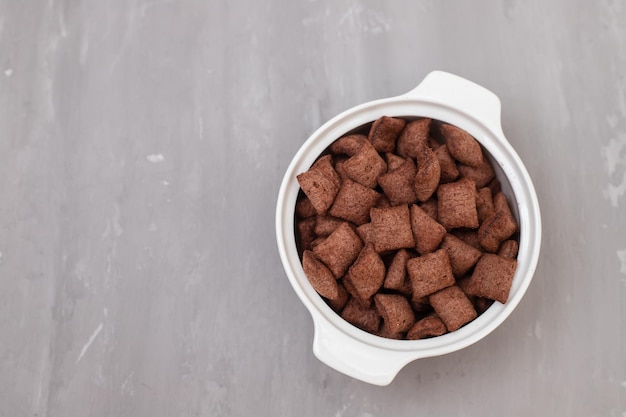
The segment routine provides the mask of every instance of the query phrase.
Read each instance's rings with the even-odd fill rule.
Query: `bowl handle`
[[[441,71],[433,71],[427,75],[417,87],[404,95],[408,97],[430,100],[455,107],[465,113],[473,116],[482,122],[496,134],[504,139],[501,124],[501,104],[499,98],[489,90],[475,83],[453,74]]]
[[[332,368],[354,378],[371,384],[383,386],[390,384],[400,370],[409,362],[419,358],[418,354],[414,352],[383,350],[349,336],[341,330],[337,328],[319,314],[313,313],[314,328],[313,351],[318,359]]]

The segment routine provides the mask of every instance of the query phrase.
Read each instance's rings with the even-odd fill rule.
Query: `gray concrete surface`
[[[242,1],[192,0],[24,1],[0,0],[0,416],[363,416],[626,416],[626,5],[619,0],[396,1]],[[503,102],[503,128],[535,181],[544,220],[543,248],[536,277],[520,306],[504,324],[480,343],[447,356],[421,360],[407,366],[389,387],[375,387],[351,379],[323,365],[311,354],[312,321],[290,286],[279,261],[274,232],[275,199],[283,173],[300,144],[325,120],[357,103],[407,92],[433,69],[449,71],[478,82],[495,92]]]

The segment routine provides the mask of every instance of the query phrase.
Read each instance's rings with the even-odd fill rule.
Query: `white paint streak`
[[[602,147],[602,154],[604,158],[607,171],[609,175],[613,175],[619,166],[626,166],[626,134],[621,134],[616,138],[612,138],[606,146]]]
[[[134,371],[132,371],[125,379],[121,386],[120,390],[122,394],[125,394],[132,397],[135,394],[133,378],[134,376]]]
[[[391,25],[385,17],[369,9],[367,9],[360,4],[355,4],[354,6],[349,8],[340,18],[338,24],[341,31],[339,35],[357,35],[361,33],[366,33],[379,34],[387,32],[391,29]]]
[[[35,409],[38,409],[39,406],[41,401],[43,388],[43,378],[40,378],[38,384],[36,397],[34,402],[35,406]]]
[[[8,67],[5,71],[4,69],[4,73],[6,77],[11,77],[13,73],[13,69],[9,68]]]
[[[106,239],[110,234],[111,228],[111,224],[109,220],[107,220],[105,226],[105,228],[101,236],[102,239]]]
[[[118,241],[114,240],[106,257],[106,266],[105,271],[104,284],[105,288],[109,288],[112,274],[112,268],[114,259],[116,255],[117,249],[117,242]]]
[[[620,198],[626,193],[626,133],[621,133],[615,138],[611,138],[606,146],[601,147],[602,158],[603,156],[606,171],[609,177],[609,182],[607,186],[603,191],[604,197],[610,201],[613,207],[618,207]],[[611,120],[607,121],[611,125]],[[620,173],[622,174],[620,179]]]
[[[67,27],[65,19],[65,17],[62,11],[59,14],[59,25],[60,35],[62,38],[66,38],[68,34]]]
[[[620,385],[622,386],[622,388],[626,389],[626,380],[625,380],[623,381],[622,381]]]
[[[304,27],[310,27],[316,24],[316,23],[320,20],[314,17],[306,17],[308,18],[303,18],[301,22]]]
[[[87,343],[83,346],[79,355],[75,362],[76,365],[82,358],[86,353],[89,348],[103,328],[103,323],[101,322],[91,335]]]
[[[620,267],[620,273],[625,274],[626,274],[626,247],[625,249],[617,251],[617,255],[619,259],[621,264]]]
[[[198,117],[198,122],[199,138],[200,140],[204,139],[204,122],[202,116]]]
[[[612,207],[619,207],[619,201],[622,196],[626,193],[626,171],[625,171],[619,184],[615,185],[613,183],[609,183],[603,193],[606,199],[610,200]]]
[[[626,93],[626,80],[624,79],[620,79],[617,83],[617,84],[616,88],[619,93],[618,96],[618,106],[620,113],[622,117],[626,117],[626,98],[624,97],[624,93]]]
[[[161,154],[150,154],[152,155],[147,155],[146,158],[149,162],[154,163],[159,163],[164,161],[165,159],[163,155]]]
[[[123,229],[120,223],[121,213],[120,206],[116,203],[114,206],[114,211],[112,219],[112,225],[115,236],[118,237],[122,235],[123,233]]]
[[[542,326],[540,322],[538,321],[536,321],[534,327],[534,334],[537,340],[541,340],[542,336]]]
[[[129,43],[132,39],[131,31],[136,27],[135,23],[136,15],[136,9],[131,7],[126,16],[124,28],[124,32],[122,40],[119,47],[117,55],[111,60],[110,71],[113,72],[121,60],[126,50]],[[107,27],[107,29],[103,38],[107,38],[111,31],[111,27]]]
[[[146,14],[147,11],[155,6],[164,5],[175,2],[177,0],[163,0],[159,1],[149,2],[143,4],[140,9],[140,18],[145,18]]]
[[[347,403],[346,405],[345,403],[340,410],[339,410],[335,413],[335,417],[342,417],[344,414],[348,407]]]
[[[568,100],[562,85],[560,82],[556,84],[556,91],[558,91],[557,97],[559,105],[559,119],[561,123],[561,127],[564,128],[569,127],[571,120],[570,112],[568,106]],[[563,63],[559,60],[555,59],[554,67],[552,71],[556,80],[562,79],[563,67]]]
[[[89,49],[89,39],[87,36],[83,36],[82,40],[81,41],[79,57],[79,62],[82,68],[85,64],[86,60]]]

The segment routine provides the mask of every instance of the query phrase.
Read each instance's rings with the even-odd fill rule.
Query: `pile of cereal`
[[[411,120],[384,116],[357,132],[339,138],[316,160],[309,170],[296,176],[301,188],[296,207],[296,235],[304,271],[312,286],[343,319],[368,332],[387,338],[412,340],[437,336],[454,331],[473,320],[495,301],[506,303],[517,264],[518,227],[492,167],[478,142],[466,132],[454,126],[425,118]]]

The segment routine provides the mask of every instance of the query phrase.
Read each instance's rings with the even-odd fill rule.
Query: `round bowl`
[[[331,119],[310,136],[295,155],[286,172],[279,191],[276,214],[276,230],[278,249],[287,276],[298,297],[311,314],[314,324],[313,351],[317,358],[334,369],[359,380],[378,385],[388,385],[406,364],[417,359],[451,353],[477,342],[497,328],[514,310],[526,292],[536,268],[541,245],[541,223],[539,206],[533,184],[524,165],[503,134],[500,119],[500,101],[492,92],[474,83],[452,74],[436,71],[431,73],[412,91],[400,96],[368,102],[350,109]],[[295,176],[307,170],[324,150],[339,137],[384,115],[407,118],[426,117],[452,124],[468,132],[480,143],[491,162],[511,205],[519,226],[519,241],[518,264],[513,280],[508,301],[504,304],[497,302],[472,322],[457,330],[438,337],[413,341],[387,339],[363,331],[345,321],[327,305],[310,284],[305,274],[298,254],[294,229],[296,199],[300,188]]]

